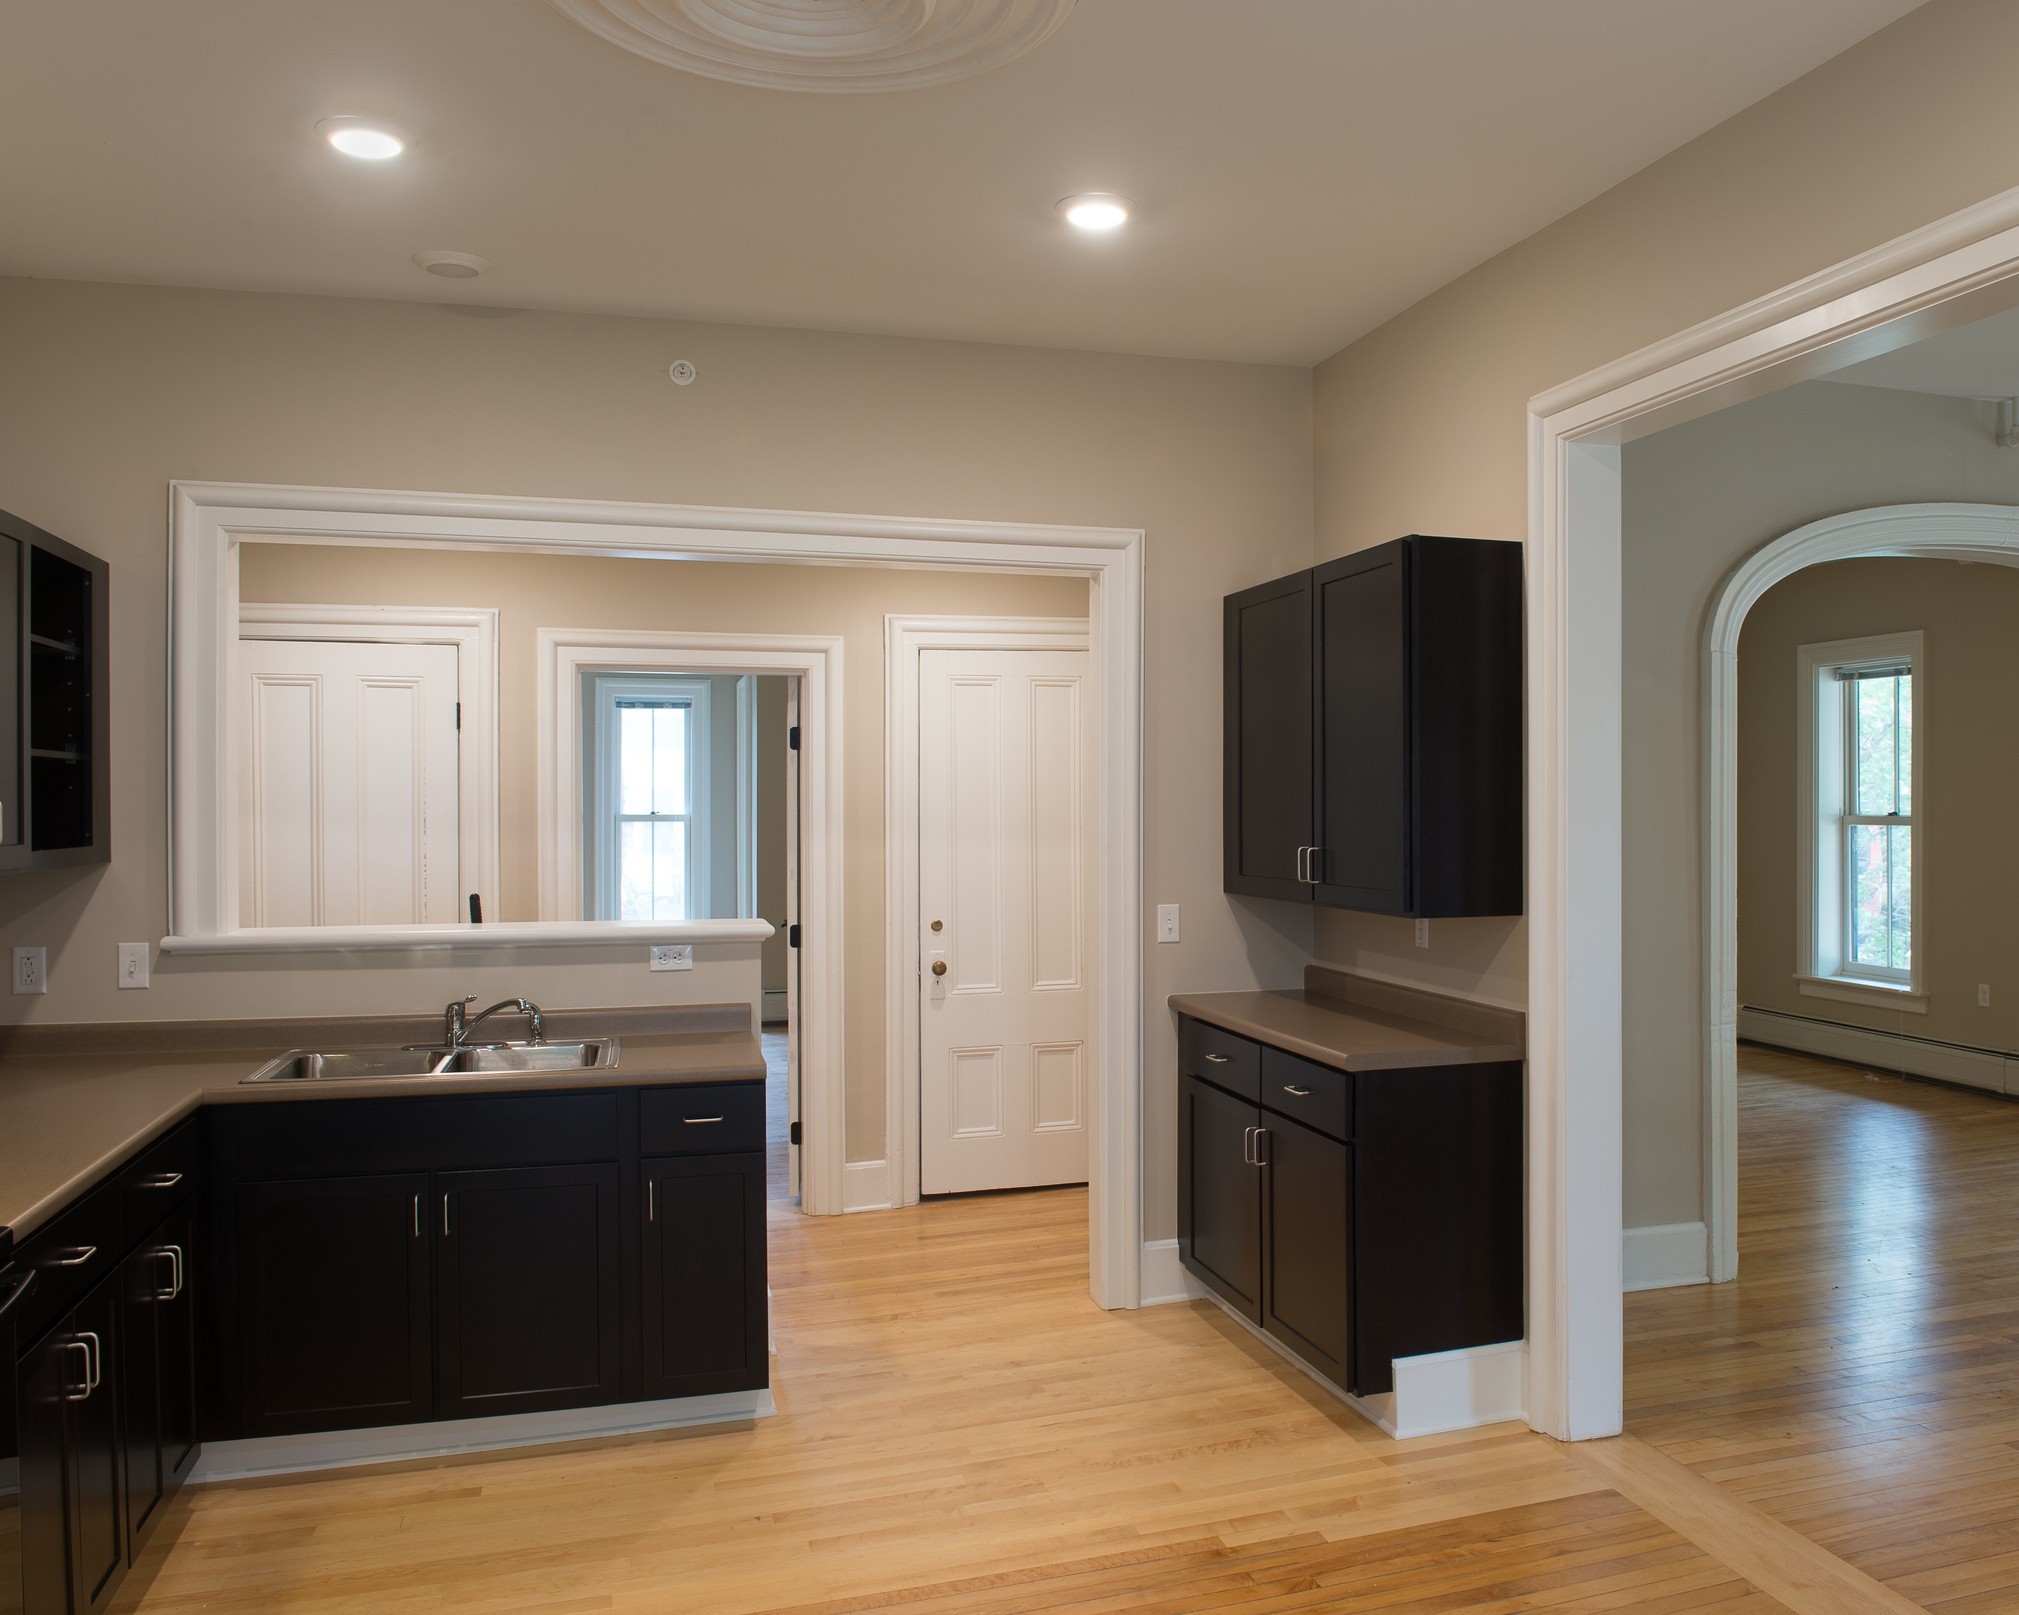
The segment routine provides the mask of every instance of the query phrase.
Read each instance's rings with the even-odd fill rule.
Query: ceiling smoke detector
[[[382,161],[400,155],[411,140],[410,134],[399,126],[373,119],[351,116],[338,116],[323,119],[316,124],[317,131],[336,150],[350,157],[371,161]]]
[[[428,273],[450,279],[465,279],[477,277],[489,267],[488,260],[472,254],[443,250],[419,252],[413,261]]]
[[[728,82],[764,88],[833,93],[861,93],[904,90],[962,80],[1018,58],[1045,41],[1070,16],[1076,0],[549,0],[556,10],[607,41],[662,65]]]

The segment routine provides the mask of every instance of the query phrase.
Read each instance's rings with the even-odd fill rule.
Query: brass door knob
[[[933,962],[931,968],[932,974],[936,977],[943,977],[947,971],[947,966],[944,960]]]

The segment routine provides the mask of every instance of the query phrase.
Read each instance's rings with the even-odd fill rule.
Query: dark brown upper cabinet
[[[1523,618],[1521,546],[1498,541],[1412,535],[1228,597],[1225,602],[1224,888],[1230,892],[1417,918],[1520,914],[1523,894]]]
[[[109,858],[108,568],[105,562],[12,515],[0,511],[0,872],[103,862]]]

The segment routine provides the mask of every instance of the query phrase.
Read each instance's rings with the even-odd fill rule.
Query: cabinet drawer
[[[1189,1016],[1181,1020],[1180,1038],[1181,1074],[1203,1079],[1239,1096],[1253,1101],[1259,1093],[1261,1045]]]
[[[706,1154],[755,1151],[764,1149],[764,1083],[752,1082],[740,1084],[711,1084],[647,1090],[641,1096],[641,1153],[648,1156]]]
[[[1260,1101],[1264,1106],[1338,1140],[1351,1141],[1350,1077],[1344,1072],[1315,1063],[1274,1048],[1262,1048]]]
[[[31,1236],[17,1258],[17,1264],[34,1268],[39,1282],[21,1306],[16,1347],[26,1349],[90,1289],[116,1269],[121,1255],[120,1204],[117,1193],[103,1186],[72,1206]]]
[[[198,1137],[195,1122],[186,1122],[151,1146],[119,1175],[123,1241],[129,1248],[150,1234],[166,1215],[188,1201],[195,1192],[198,1168]]]

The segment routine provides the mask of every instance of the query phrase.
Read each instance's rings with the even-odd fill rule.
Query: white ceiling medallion
[[[549,0],[566,16],[612,43],[664,65],[729,82],[767,88],[836,93],[906,90],[960,80],[1004,64],[1035,48],[1067,19],[1075,0]]]

